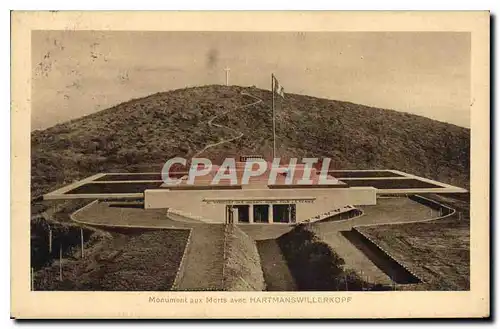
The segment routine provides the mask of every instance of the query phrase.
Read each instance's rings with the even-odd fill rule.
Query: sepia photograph
[[[474,127],[472,115],[488,115],[488,107],[470,109],[481,96],[474,94],[472,31],[463,30],[288,30],[175,30],[91,29],[83,28],[34,28],[29,35],[29,107],[23,128],[29,136],[25,150],[30,172],[23,201],[29,202],[29,258],[22,274],[29,278],[29,293],[88,292],[144,292],[145,304],[168,306],[193,303],[193,292],[261,293],[236,299],[227,295],[202,295],[200,304],[245,304],[247,312],[256,303],[268,308],[303,303],[320,303],[329,309],[363,296],[409,292],[471,292],[471,247],[481,236],[470,233],[473,220],[487,230],[489,218],[471,210],[471,190],[481,198],[482,188],[471,189],[471,158],[484,159],[472,145],[471,136],[488,125]],[[488,162],[481,159],[482,173],[486,190],[488,183]],[[488,14],[476,12],[479,17],[488,20]],[[486,248],[483,262],[489,262]]]

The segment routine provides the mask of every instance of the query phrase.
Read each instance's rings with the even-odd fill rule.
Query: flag
[[[284,98],[284,89],[282,86],[279,91],[279,95],[283,98]]]
[[[275,76],[273,74],[274,82],[274,92],[283,98],[284,98],[284,90],[283,86],[280,85],[279,82]]]
[[[275,102],[274,93],[277,93],[283,100],[284,98],[284,89],[280,84],[276,77],[272,73],[271,77],[272,77],[272,104],[273,126],[273,158],[275,158],[277,153],[276,152],[276,119]],[[278,103],[282,103],[284,102],[280,102]]]

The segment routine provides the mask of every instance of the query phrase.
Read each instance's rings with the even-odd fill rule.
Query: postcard
[[[489,12],[35,12],[12,12],[12,84],[11,316],[17,319],[39,318],[208,318],[482,318],[490,316],[489,195],[489,56]]]

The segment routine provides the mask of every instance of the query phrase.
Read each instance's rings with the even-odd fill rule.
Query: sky
[[[271,89],[271,73],[275,74],[286,92],[294,93],[350,102],[411,113],[470,128],[470,34],[450,32],[151,32],[33,31],[32,36],[32,109],[31,130],[42,129],[107,108],[125,101],[158,92],[194,86],[225,83],[225,68],[230,67],[229,84]]]

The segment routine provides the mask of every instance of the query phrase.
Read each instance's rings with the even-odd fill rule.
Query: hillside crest
[[[37,196],[59,186],[98,172],[113,171],[131,172],[160,170],[165,160],[177,156],[190,157],[197,154],[217,162],[225,157],[243,154],[259,154],[270,157],[272,153],[272,133],[271,92],[253,87],[209,85],[163,92],[125,102],[108,109],[43,130],[32,132],[32,197]],[[277,138],[278,154],[282,157],[331,157],[336,169],[397,169],[467,188],[469,187],[469,159],[470,131],[465,128],[406,113],[302,95],[286,94],[284,101],[277,100]],[[217,145],[204,150],[209,143]]]

